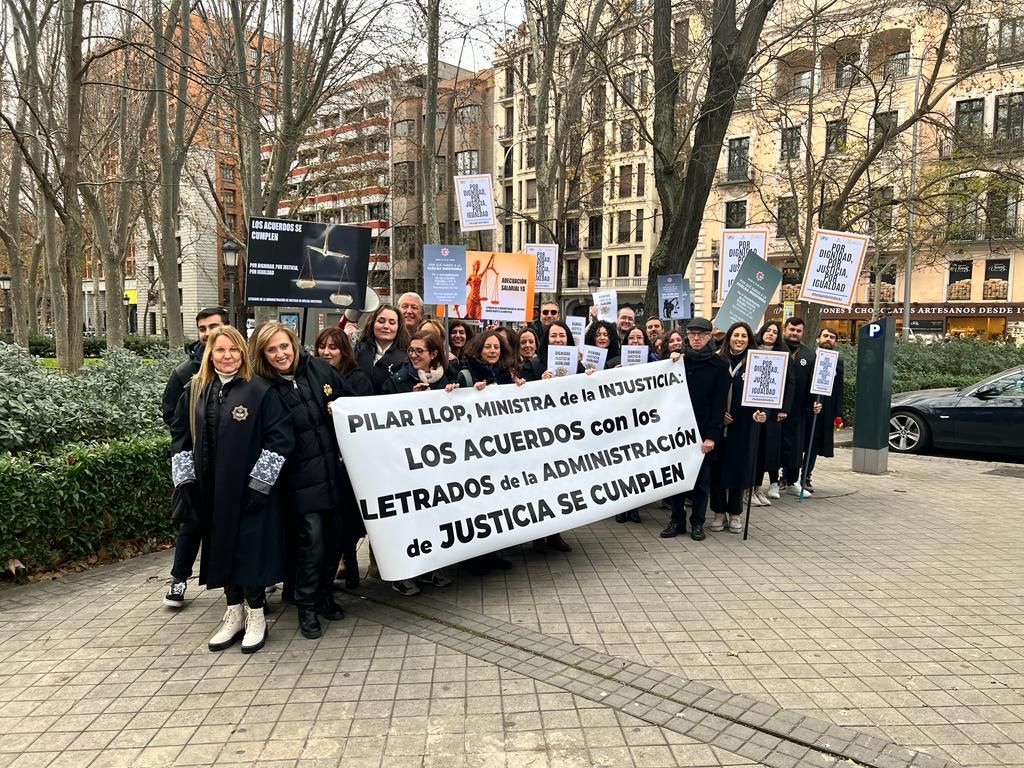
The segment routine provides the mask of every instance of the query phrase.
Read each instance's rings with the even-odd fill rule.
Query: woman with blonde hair
[[[343,549],[343,506],[353,502],[345,487],[339,449],[328,404],[339,397],[354,394],[347,382],[327,361],[310,355],[301,347],[293,329],[280,323],[267,323],[258,328],[250,340],[250,353],[255,374],[271,383],[289,410],[295,438],[295,448],[285,468],[282,483],[289,501],[286,529],[288,548],[286,588],[296,605],[300,632],[307,639],[319,638],[323,632],[318,616],[333,621],[341,620],[345,613],[333,598],[333,583]]]
[[[267,380],[253,376],[245,340],[235,327],[224,326],[214,329],[208,337],[198,373],[191,380],[178,404],[172,430],[172,471],[175,517],[198,520],[202,534],[199,582],[209,588],[224,588],[227,606],[221,627],[208,642],[210,651],[222,651],[242,638],[242,653],[253,653],[264,646],[268,630],[263,611],[265,590],[285,577],[285,550],[277,481],[295,443],[287,407]]]

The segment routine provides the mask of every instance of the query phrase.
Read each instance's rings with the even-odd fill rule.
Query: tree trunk
[[[5,243],[7,247],[11,278],[11,294],[14,344],[27,349],[28,345],[30,304],[29,295],[35,293],[28,290],[24,261],[21,253],[20,208],[23,158],[20,151],[14,151],[11,156],[7,195],[7,214]],[[25,106],[23,102],[19,104],[16,124],[19,132],[25,132]]]
[[[423,196],[424,243],[437,243],[439,239],[436,190],[437,186],[436,171],[436,160],[437,154],[436,143],[438,87],[439,11],[439,0],[426,0],[427,64],[423,132],[421,147],[421,172]],[[454,133],[454,114],[449,114],[448,119],[452,121],[452,129]]]

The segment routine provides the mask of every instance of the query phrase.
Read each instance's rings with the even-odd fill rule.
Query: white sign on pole
[[[593,293],[593,300],[594,304],[597,308],[597,320],[604,320],[610,322],[615,322],[618,313],[617,294],[616,290],[607,290]]]
[[[815,365],[811,381],[810,392],[815,395],[826,396],[831,396],[839,360],[839,351],[817,348],[816,353]]]
[[[720,255],[719,274],[719,302],[724,301],[728,294],[743,262],[748,255],[752,253],[761,258],[766,259],[768,231],[760,229],[725,229],[722,233],[722,246]]]
[[[784,351],[765,351],[749,350],[747,356],[742,405],[746,407],[773,409],[781,409],[783,404],[787,366],[789,361],[789,354]]]
[[[479,174],[475,175],[463,175],[454,177],[461,231],[493,230],[495,226],[495,216],[493,200],[493,182],[490,174]]]
[[[560,377],[575,374],[577,373],[579,356],[578,348],[571,346],[548,346],[548,353],[547,370],[551,371],[554,377]]]
[[[582,363],[585,370],[589,369],[604,370],[607,359],[608,349],[584,344],[581,348],[582,356]]]
[[[646,345],[625,345],[621,347],[621,354],[620,361],[622,366],[630,366],[643,364],[648,362],[649,354],[649,347]]]
[[[405,579],[486,553],[552,535],[692,489],[702,463],[701,438],[689,400],[683,362],[662,361],[642,368],[619,368],[584,376],[527,383],[521,387],[495,386],[358,398],[339,398],[332,406],[336,433],[383,580]]]
[[[536,276],[534,286],[535,291],[547,291],[552,292],[557,290],[556,281],[558,257],[558,244],[524,244],[523,250],[536,256]]]
[[[584,344],[585,330],[585,318],[577,316],[569,316],[564,319],[571,331],[577,348],[581,348]]]
[[[868,236],[825,230],[815,230],[810,253],[799,295],[798,300],[827,305],[848,308],[852,305],[869,240]]]

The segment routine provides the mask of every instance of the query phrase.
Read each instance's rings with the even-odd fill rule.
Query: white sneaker
[[[788,492],[793,495],[799,497],[801,494],[802,489],[800,483],[796,482],[791,484],[787,487]]]
[[[734,533],[737,534],[742,533],[743,527],[741,515],[730,515],[728,527],[730,533]]]
[[[766,493],[768,499],[780,499],[781,497],[779,485],[778,483],[771,483],[768,490],[767,495]]]
[[[241,649],[244,654],[254,653],[264,647],[267,635],[267,628],[265,614],[262,607],[254,609],[245,604],[245,630]]]
[[[243,635],[245,628],[245,619],[242,604],[228,606],[223,619],[222,626],[208,642],[208,649],[213,652],[221,651],[231,646]]]
[[[771,506],[771,503],[764,493],[761,488],[754,488],[754,496],[757,502],[759,502],[759,506]]]
[[[765,506],[761,500],[757,492],[749,488],[745,493],[743,502],[744,506],[749,502],[750,506],[757,507]]]
[[[724,530],[726,526],[726,515],[723,513],[715,513],[712,523],[708,527],[709,530],[713,532],[719,532]]]

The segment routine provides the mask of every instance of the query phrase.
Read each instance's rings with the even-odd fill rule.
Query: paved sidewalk
[[[458,572],[453,586],[405,599],[373,582],[341,600],[350,615],[312,642],[298,635],[293,608],[274,612],[267,649],[247,658],[235,649],[212,655],[205,646],[223,611],[221,595],[190,589],[190,606],[176,614],[160,606],[171,553],[149,556],[56,581],[0,591],[0,766],[208,765],[327,766],[644,766],[1024,766],[1024,570],[1024,521],[1018,513],[1024,468],[944,459],[891,457],[891,474],[876,479],[850,473],[848,451],[816,470],[817,497],[803,502],[790,498],[753,511],[750,541],[722,532],[702,541],[657,538],[667,513],[648,508],[640,525],[603,522],[569,533],[575,552],[542,556],[527,548],[509,553],[517,568],[482,579]]]

